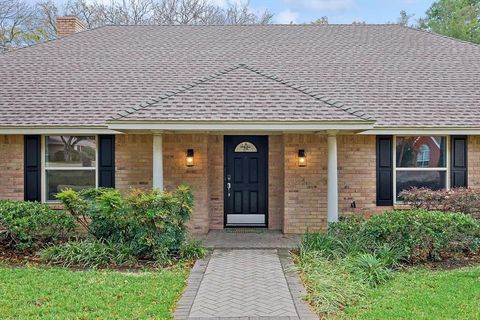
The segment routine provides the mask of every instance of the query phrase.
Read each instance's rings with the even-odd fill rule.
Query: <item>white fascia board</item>
[[[17,135],[40,134],[62,134],[69,135],[80,134],[78,135],[93,134],[95,135],[100,134],[122,134],[124,133],[105,128],[94,128],[80,127],[82,128],[74,127],[0,127],[0,134],[7,135]]]
[[[163,123],[133,122],[109,122],[108,127],[112,130],[123,130],[178,131],[240,131],[244,132],[253,131],[286,132],[291,131],[295,132],[302,131],[343,130],[366,130],[373,129],[373,122],[296,122],[208,122],[167,122]]]
[[[369,130],[364,131],[358,134],[365,135],[400,135],[421,136],[444,135],[480,135],[480,128],[457,128],[451,127],[453,128],[376,128]]]

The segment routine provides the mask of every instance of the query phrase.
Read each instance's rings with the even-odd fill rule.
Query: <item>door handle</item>
[[[231,184],[229,181],[227,184],[227,194],[229,198],[231,194],[231,192],[230,194]]]

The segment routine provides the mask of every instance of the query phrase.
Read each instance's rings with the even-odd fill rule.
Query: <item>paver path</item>
[[[305,318],[300,315],[308,314],[308,307],[304,306],[301,312],[299,312],[298,303],[303,304],[298,297],[298,292],[292,292],[292,287],[297,288],[288,281],[289,277],[285,275],[277,249],[251,250],[221,250],[215,249],[208,262],[204,263],[203,267],[196,265],[192,273],[189,285],[177,308],[176,319],[221,319],[225,318],[246,319],[317,319],[314,315]],[[194,301],[189,304],[187,300]],[[199,275],[202,269],[204,273]]]

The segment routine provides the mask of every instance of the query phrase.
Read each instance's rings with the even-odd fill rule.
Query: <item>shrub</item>
[[[207,249],[201,245],[201,243],[197,241],[193,240],[190,240],[185,242],[181,245],[179,250],[179,254],[182,259],[189,260],[194,260],[202,258],[207,254]]]
[[[187,230],[186,223],[190,217],[193,204],[193,198],[190,190],[187,186],[181,185],[172,193],[155,190],[132,190],[127,196],[123,196],[115,189],[91,189],[79,192],[68,190],[61,192],[58,197],[75,219],[85,227],[91,236],[96,240],[127,244],[132,249],[135,256],[142,259],[167,261],[172,255],[178,255],[181,246],[184,241]]]
[[[86,241],[82,241],[68,242],[63,244],[51,246],[41,251],[40,256],[43,261],[48,263],[59,264],[66,267],[73,266],[97,268],[96,267],[132,265],[137,261],[133,255],[133,250],[128,246],[117,243],[84,240]]]
[[[480,245],[480,222],[469,215],[458,213],[448,213],[418,209],[405,211],[393,211],[375,216],[367,220],[351,219],[345,219],[335,224],[331,224],[327,235],[314,235],[308,234],[304,236],[300,249],[304,251],[318,251],[328,258],[352,256],[367,253],[374,254],[390,261],[387,266],[394,266],[398,261],[417,263],[448,258],[460,254],[470,254],[478,252]]]
[[[74,228],[74,223],[72,217],[63,211],[50,209],[47,205],[36,202],[31,202],[2,200],[0,203],[0,242],[9,247],[15,248],[20,250],[31,249],[53,243],[66,237],[71,233]]]
[[[401,192],[399,196],[407,203],[411,205],[413,208],[417,208],[447,212],[459,212],[471,214],[480,219],[480,191],[467,188],[455,188],[448,190],[441,190],[435,191],[425,188],[412,188]]]
[[[459,253],[477,253],[480,243],[480,222],[468,215],[460,213],[447,213],[435,211],[418,210],[394,211],[372,217],[365,222],[361,235],[369,239],[368,244],[373,249],[386,243],[394,247],[401,248],[405,260],[412,263],[416,263],[447,258]]]

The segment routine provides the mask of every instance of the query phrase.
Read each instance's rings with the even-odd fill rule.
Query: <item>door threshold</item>
[[[232,224],[227,224],[226,223],[225,228],[256,228],[260,229],[263,228],[267,228],[267,225],[265,224],[234,224],[230,223]]]

